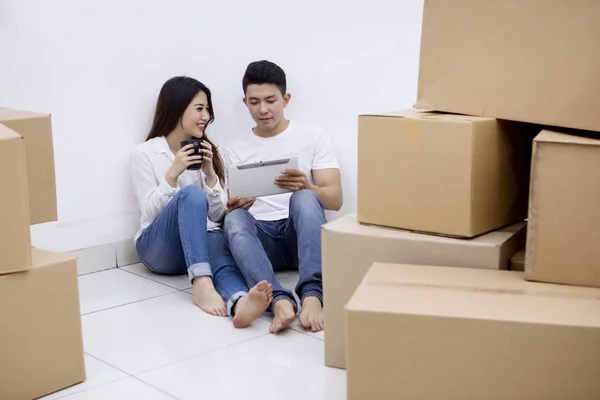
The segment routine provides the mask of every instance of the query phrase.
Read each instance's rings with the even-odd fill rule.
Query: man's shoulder
[[[246,135],[240,134],[231,139],[219,147],[219,151],[222,157],[225,158],[226,162],[238,162],[241,155],[245,150],[252,146],[252,142]]]

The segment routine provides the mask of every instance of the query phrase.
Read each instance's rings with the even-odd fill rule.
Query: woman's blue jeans
[[[190,185],[180,190],[160,214],[143,232],[137,241],[136,248],[141,261],[151,271],[159,274],[172,275],[188,274],[191,282],[197,277],[211,276],[216,290],[226,302],[229,315],[233,316],[232,309],[236,301],[248,293],[248,287],[231,254],[222,229],[207,231],[208,199],[200,186]]]

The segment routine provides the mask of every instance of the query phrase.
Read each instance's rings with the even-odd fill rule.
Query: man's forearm
[[[317,194],[321,201],[325,210],[329,210],[338,211],[341,207],[343,203],[343,197],[341,188],[337,187],[320,187],[316,185],[311,185],[309,189]]]

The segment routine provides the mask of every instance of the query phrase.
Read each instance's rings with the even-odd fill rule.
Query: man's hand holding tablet
[[[228,200],[226,214],[227,214],[236,209],[241,208],[248,210],[251,208],[254,203],[256,199],[254,198],[249,198],[235,197]]]

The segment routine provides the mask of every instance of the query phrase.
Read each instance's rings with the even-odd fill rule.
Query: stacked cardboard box
[[[533,138],[540,130],[535,126],[498,120],[491,118],[466,116],[410,110],[377,115],[360,115],[358,129],[358,216],[359,222],[466,238],[474,237],[525,219],[527,215],[529,172]]]
[[[540,130],[534,125],[502,121],[491,118],[455,115],[415,110],[403,110],[398,112],[359,116],[358,161],[358,215],[346,217],[323,226],[323,273],[325,318],[327,322],[325,333],[325,364],[332,367],[345,368],[345,336],[344,307],[373,261],[508,270],[510,257],[524,247],[529,187],[529,172],[533,138]]]
[[[6,189],[0,201],[0,320],[2,325],[0,339],[0,399],[20,400],[37,398],[83,381],[85,376],[76,264],[76,259],[68,255],[55,253],[32,248],[30,240],[30,224],[54,221],[57,214],[51,122],[50,115],[0,108],[0,186]]]
[[[600,287],[600,210],[598,206],[600,198],[600,133],[593,133],[594,137],[587,137],[581,134],[567,134],[549,131],[544,131],[535,139],[532,166],[528,237],[525,259],[525,276],[528,280],[586,286]],[[597,102],[600,106],[600,95]]]
[[[349,400],[426,399],[599,399],[600,394],[600,289],[530,282],[524,280],[522,272],[400,265],[374,264],[347,305],[347,376]]]
[[[388,254],[364,252],[362,260],[367,265],[355,270],[355,264],[334,265],[324,233],[324,276],[327,328],[325,333],[326,359],[334,337],[327,332],[341,302],[346,304],[345,348],[349,399],[425,398],[430,399],[497,398],[525,399],[600,398],[600,324],[598,302],[600,298],[600,214],[600,133],[574,130],[600,131],[597,109],[600,104],[600,55],[596,41],[600,34],[600,3],[594,1],[562,2],[503,0],[428,0],[424,6],[417,107],[425,110],[359,116],[359,167],[358,220],[363,223],[459,238],[453,240],[471,243],[504,226],[527,218],[525,258],[518,254],[519,247],[510,248],[512,261],[487,272],[482,266],[436,258],[425,266],[433,245],[421,248],[422,258],[411,261],[412,256],[392,258]],[[350,303],[340,288],[344,281],[335,271],[344,269],[362,284],[352,282]],[[345,296],[339,301],[331,300],[330,288]],[[378,260],[395,264],[368,268]]]
[[[326,328],[324,333],[325,343],[325,364],[331,367],[346,368],[346,331],[344,307],[372,264],[377,261],[383,262],[480,268],[493,270],[508,269],[509,259],[516,252],[525,245],[526,224],[521,222],[470,240],[422,234],[404,230],[370,226],[359,223],[356,215],[348,215],[325,225],[322,230],[324,305]]]

